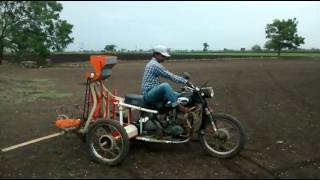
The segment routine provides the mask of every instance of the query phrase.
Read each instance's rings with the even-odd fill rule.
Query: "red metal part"
[[[96,120],[99,115],[100,117],[101,111],[101,105],[103,101],[103,90],[102,83],[103,83],[101,79],[100,82],[100,95],[101,96],[97,95],[97,106],[93,116],[93,119]]]
[[[113,115],[113,116],[114,121],[116,117],[116,113],[115,104],[116,100],[113,98],[114,102],[113,103],[113,113],[112,111]],[[114,88],[114,95],[116,95],[116,91]]]
[[[113,96],[108,93],[106,95],[106,103],[105,112],[102,116],[105,118],[109,116],[110,111],[108,107],[109,106],[109,102],[112,106],[112,119],[116,120],[116,103],[120,102],[114,97],[117,94],[117,92],[114,88],[113,92],[114,94],[114,96]],[[100,97],[99,95],[95,95],[97,96],[97,105],[95,111],[93,115],[93,120],[96,120],[100,115],[101,117],[102,105],[103,100],[104,96],[103,95],[104,91],[102,85],[100,88]],[[101,85],[102,84],[102,80],[100,80]]]
[[[109,107],[108,109],[109,101],[109,93],[107,93],[106,98],[106,103],[105,116],[103,117],[107,118],[109,114]]]
[[[120,135],[121,134],[117,131],[113,131],[112,134],[113,137],[119,137]]]

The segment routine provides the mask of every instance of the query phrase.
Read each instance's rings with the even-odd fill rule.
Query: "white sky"
[[[171,2],[123,1],[106,2],[92,1],[83,2],[69,1],[70,2],[62,1],[63,9],[60,15],[62,19],[65,19],[74,26],[72,35],[75,39],[73,44],[70,44],[66,50],[79,50],[80,48],[88,50],[102,50],[106,44],[115,44],[119,49],[124,48],[132,50],[139,49],[151,49],[154,45],[161,44],[173,49],[194,49],[199,50],[203,48],[203,43],[206,42],[210,45],[209,49],[214,50],[220,50],[224,48],[231,49],[239,49],[242,47],[249,49],[255,44],[263,46],[265,42],[265,28],[267,23],[272,23],[275,18],[282,19],[287,19],[296,17],[298,21],[298,34],[305,37],[305,44],[300,47],[305,48],[320,48],[320,2],[295,1],[275,2],[232,2],[184,1]]]

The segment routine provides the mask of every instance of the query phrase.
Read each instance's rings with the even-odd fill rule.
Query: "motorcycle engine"
[[[169,126],[165,129],[165,131],[166,133],[171,135],[172,136],[177,136],[181,135],[184,131],[184,129],[179,125],[171,125]]]
[[[145,130],[149,131],[152,130],[156,130],[157,128],[157,126],[150,120],[148,121],[144,124],[144,126]],[[154,122],[159,123],[157,121]]]
[[[188,135],[188,128],[186,124],[187,119],[189,114],[184,114],[180,112],[177,112],[175,120],[172,124],[168,125],[166,129],[165,130],[166,133],[172,136],[180,136],[187,133]],[[171,119],[173,119],[172,117],[171,115]]]

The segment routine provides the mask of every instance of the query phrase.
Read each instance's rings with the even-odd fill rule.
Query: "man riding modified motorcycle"
[[[177,102],[179,94],[173,90],[169,83],[160,83],[160,77],[165,77],[163,78],[169,79],[177,83],[184,84],[190,84],[190,82],[182,77],[181,77],[170,72],[162,65],[160,63],[164,62],[166,58],[170,57],[166,47],[161,45],[159,45],[154,47],[153,52],[153,57],[147,64],[143,76],[141,88],[142,94],[145,102],[149,103],[160,102],[164,102],[169,101],[165,106],[174,108],[177,107],[180,111],[186,113],[192,110],[191,109],[183,106]]]

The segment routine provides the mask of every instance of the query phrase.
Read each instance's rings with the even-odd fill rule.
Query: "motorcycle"
[[[86,82],[85,100],[82,112],[82,117],[79,116],[75,118],[59,113],[56,122],[56,126],[65,132],[71,132],[77,134],[80,139],[85,143],[91,157],[97,162],[112,166],[117,165],[123,162],[129,152],[130,146],[130,140],[142,141],[156,143],[169,143],[173,144],[182,143],[187,143],[191,140],[198,141],[205,152],[212,156],[220,158],[231,158],[237,155],[243,148],[245,144],[245,132],[240,122],[233,116],[227,114],[214,112],[208,101],[214,97],[214,91],[212,87],[207,87],[205,82],[200,88],[190,83],[181,88],[179,92],[178,103],[182,106],[187,107],[191,111],[186,112],[182,112],[177,108],[172,108],[166,101],[153,103],[146,103],[143,99],[142,95],[128,94],[123,98],[116,95],[116,91],[112,92],[107,88],[103,82],[111,76],[111,69],[117,62],[117,56],[95,55],[90,55],[90,62],[95,71],[86,73],[87,84]],[[190,79],[191,75],[188,73],[183,73],[184,79]],[[138,115],[136,117],[132,115],[133,111],[137,111]]]
[[[243,148],[245,144],[245,133],[241,124],[234,116],[222,113],[215,113],[209,105],[208,100],[214,98],[214,92],[212,87],[205,87],[205,85],[198,87],[190,83],[179,90],[178,103],[192,110],[186,113],[180,111],[176,108],[168,107],[166,101],[149,104],[144,101],[142,95],[128,94],[118,104],[122,113],[123,107],[132,108],[138,110],[139,114],[138,118],[130,121],[120,114],[120,123],[113,120],[99,120],[91,126],[87,135],[87,142],[91,156],[98,162],[110,165],[116,165],[121,163],[128,154],[130,146],[130,139],[155,143],[170,143],[174,144],[181,143],[186,143],[192,140],[200,142],[201,146],[205,152],[212,156],[220,158],[231,158],[237,155]],[[183,77],[190,80],[190,73],[184,73]],[[126,125],[123,124],[126,119],[127,121]]]

